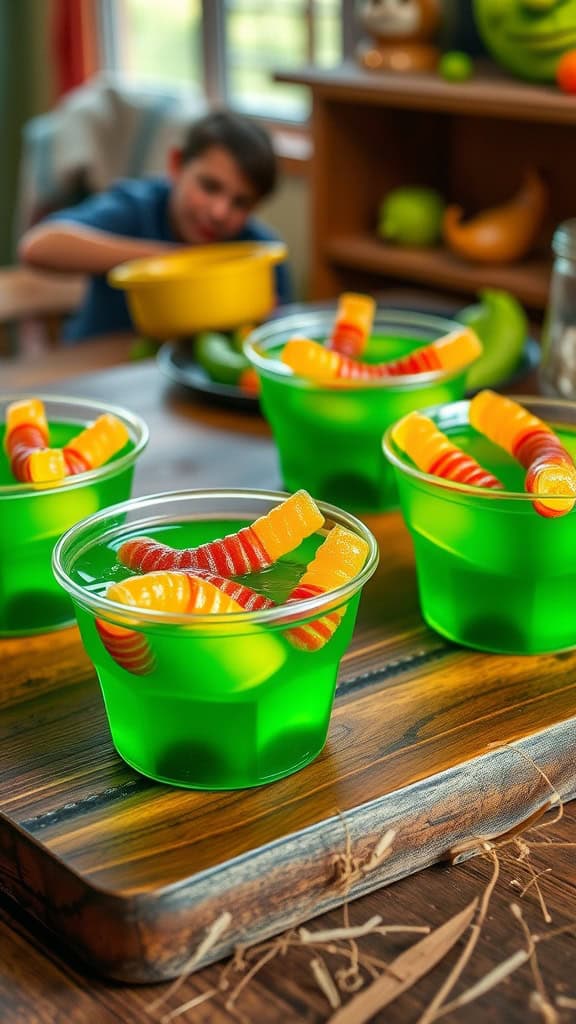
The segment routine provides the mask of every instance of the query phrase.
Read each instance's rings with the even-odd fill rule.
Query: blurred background
[[[44,213],[108,184],[99,171],[96,135],[122,151],[111,170],[120,176],[157,173],[163,170],[163,151],[186,118],[207,105],[227,105],[263,120],[273,129],[284,172],[282,186],[261,214],[287,241],[292,255],[297,296],[306,297],[309,286],[309,221],[310,93],[306,86],[274,82],[273,71],[308,66],[333,69],[352,57],[361,34],[357,4],[351,0],[173,0],[138,0],[0,0],[0,33],[4,43],[0,57],[0,104],[4,133],[3,158],[0,168],[0,261],[4,265],[14,262],[17,234]],[[468,0],[444,0],[441,35],[446,45],[462,45],[471,53],[481,49]],[[130,107],[142,115],[128,154],[122,117]],[[89,83],[97,95],[80,100],[75,92]],[[75,151],[63,159],[59,134]],[[113,127],[102,123],[108,118],[119,130],[115,141]],[[75,129],[65,129],[66,115]]]

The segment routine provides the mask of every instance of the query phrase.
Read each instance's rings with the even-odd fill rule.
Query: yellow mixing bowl
[[[276,304],[273,266],[286,258],[286,246],[280,242],[249,242],[224,243],[182,250],[156,257],[132,260],[119,265],[109,272],[108,281],[114,287],[125,290],[130,314],[137,329],[145,335],[159,339],[183,336],[205,329],[229,329],[264,319]]]

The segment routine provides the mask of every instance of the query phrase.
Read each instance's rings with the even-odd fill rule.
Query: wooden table
[[[353,644],[342,666],[341,691],[328,750],[311,769],[308,777],[336,814],[336,837],[325,853],[335,857],[335,869],[353,870],[374,845],[366,847],[346,803],[351,781],[325,775],[338,769],[340,734],[362,703],[385,691],[391,697],[379,720],[358,737],[356,806],[373,796],[361,762],[374,756],[373,736],[382,737],[383,794],[394,789],[394,779],[419,780],[434,773],[439,787],[450,785],[450,769],[463,760],[470,764],[470,777],[437,816],[426,813],[417,821],[428,864],[446,854],[446,836],[462,820],[473,851],[482,853],[483,825],[491,820],[490,838],[503,834],[553,799],[553,790],[526,751],[519,754],[526,786],[511,777],[509,789],[488,786],[477,761],[489,735],[503,754],[518,757],[507,744],[549,726],[561,728],[576,714],[575,655],[543,659],[492,658],[449,647],[422,624],[418,612],[410,543],[397,514],[368,521],[380,539],[385,567],[365,593]],[[0,363],[2,389],[50,390],[102,398],[129,405],[149,422],[152,440],[137,469],[134,492],[193,486],[279,486],[276,457],[267,426],[259,417],[198,405],[187,394],[175,392],[160,376],[153,362],[128,364],[83,377],[71,376],[87,366],[118,362],[121,350],[115,340],[68,351],[66,361],[67,379],[56,382],[59,372],[48,360],[25,369]],[[522,929],[509,904],[517,902],[530,929],[546,938],[537,946],[542,983],[526,963],[501,984],[444,1019],[465,1022],[553,1020],[542,1008],[542,984],[561,1022],[573,1018],[576,999],[573,965],[576,939],[576,806],[566,803],[561,820],[539,819],[539,830],[526,823],[521,839],[498,846],[500,870],[475,952],[454,992],[462,992],[527,944]],[[160,1021],[179,1006],[218,987],[223,965],[217,963],[189,976],[175,992],[167,985],[120,985],[92,976],[49,931],[32,924],[21,908],[8,899],[0,907],[0,1014],[7,1024]],[[483,892],[494,869],[494,852],[466,860],[452,847],[453,866],[445,861],[363,896],[369,886],[383,882],[407,870],[405,849],[396,853],[394,839],[390,859],[350,884],[351,895],[360,895],[347,908],[334,908],[307,927],[336,928],[347,922],[360,926],[378,914],[387,925],[436,929]],[[300,946],[276,954],[245,987],[230,1010],[225,1003],[244,973],[229,974],[230,987],[174,1019],[188,1021],[318,1022],[330,1019],[329,1001],[318,986],[310,964],[320,953]],[[54,685],[53,672],[88,671],[74,630],[67,630],[53,640],[0,641],[0,678],[9,689],[16,665],[22,679],[22,734],[26,732],[26,708],[34,709],[33,688]],[[417,1021],[463,950],[464,938],[450,955],[373,1019],[397,1022]],[[374,933],[357,940],[362,955],[389,962],[424,936],[394,932],[385,936]],[[557,789],[573,796],[573,762],[564,749],[562,764],[546,760],[545,773]],[[417,722],[407,720],[416,682],[420,684],[425,708]],[[281,803],[284,782],[258,791]],[[346,961],[320,951],[332,973]],[[330,902],[308,903],[308,918]],[[563,733],[561,742],[574,750],[576,736]],[[482,690],[502,692],[502,708]],[[39,787],[34,798],[41,810],[47,798]],[[360,700],[355,696],[359,678],[366,687]],[[437,857],[428,849],[431,837],[438,841]],[[298,886],[293,886],[294,906],[299,905]],[[393,573],[394,589],[383,586]],[[354,840],[346,861],[347,839]],[[165,998],[151,1013],[151,1002]],[[158,856],[158,873],[166,870]]]

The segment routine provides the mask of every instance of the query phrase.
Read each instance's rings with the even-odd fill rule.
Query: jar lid
[[[567,258],[576,260],[576,217],[564,222],[559,225],[554,233],[552,241],[552,249],[556,255]]]

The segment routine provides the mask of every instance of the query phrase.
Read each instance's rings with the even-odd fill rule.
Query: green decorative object
[[[197,361],[207,373],[211,380],[220,383],[233,386],[238,384],[242,375],[249,368],[249,363],[246,357],[236,347],[233,340],[226,335],[216,332],[203,332],[196,337],[195,352]]]
[[[465,53],[461,51],[448,51],[442,55],[438,68],[439,74],[448,81],[456,82],[465,81],[471,78],[474,72],[474,66],[470,57]]]
[[[130,349],[129,355],[130,361],[137,361],[152,358],[157,354],[160,344],[159,342],[153,339],[144,337],[139,337],[133,342]]]
[[[474,0],[474,11],[478,29],[487,48],[495,60],[513,74],[528,80],[554,82],[558,62],[563,53],[576,47],[576,0]]]
[[[377,233],[383,240],[395,242],[400,245],[413,246],[433,246],[439,242],[445,203],[440,194],[431,188],[412,186],[395,188],[384,198],[380,206]]]
[[[515,297],[507,291],[495,289],[485,289],[478,293],[479,302],[461,310],[457,316],[458,320],[475,330],[483,345],[483,354],[469,369],[467,379],[468,388],[474,389],[495,386],[508,378],[515,370],[519,362],[527,335],[528,323],[524,309]]]

